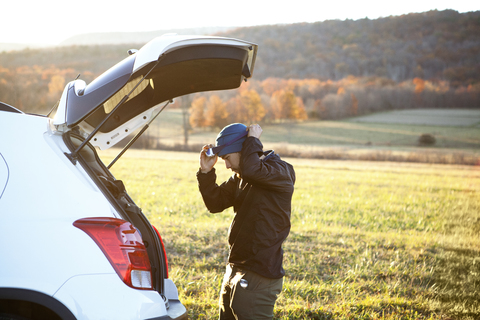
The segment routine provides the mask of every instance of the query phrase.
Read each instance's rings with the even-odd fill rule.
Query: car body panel
[[[87,175],[79,165],[74,166],[62,152],[68,151],[62,143],[61,137],[50,132],[49,118],[15,113],[2,114],[0,125],[0,134],[4,137],[7,133],[16,139],[2,139],[1,150],[4,167],[8,166],[9,183],[0,202],[0,217],[2,224],[0,255],[5,262],[0,267],[0,287],[14,289],[26,289],[52,296],[69,309],[77,319],[144,319],[158,317],[168,314],[165,306],[165,302],[158,292],[151,290],[136,290],[125,285],[121,280],[101,250],[85,232],[73,226],[72,221],[89,216],[116,216],[109,203],[95,185],[86,179]],[[25,181],[30,181],[31,185],[37,186],[39,181],[56,181],[54,189],[46,188],[26,188]],[[178,299],[175,285],[169,279],[166,294],[173,299]],[[57,260],[52,258],[52,250]],[[26,124],[24,128],[17,123]]]
[[[45,134],[48,129],[49,118],[31,116],[23,114],[8,113],[2,116],[0,133],[3,137],[7,132],[16,139],[2,139],[1,151],[9,170],[9,182],[0,201],[0,214],[3,230],[0,236],[0,241],[4,244],[15,244],[15,246],[4,245],[0,246],[0,256],[4,259],[8,259],[9,263],[1,265],[0,280],[1,286],[16,287],[26,287],[52,295],[68,278],[81,273],[116,273],[99,248],[85,233],[72,225],[73,221],[88,216],[98,216],[113,215],[113,210],[99,190],[95,190],[93,184],[89,184],[82,174],[74,172],[83,170],[80,166],[72,166],[71,162],[64,156],[62,150],[54,151],[46,141],[52,138]],[[45,254],[52,250],[62,259],[61,263],[35,263],[45,260]],[[53,184],[55,188],[27,188],[28,182],[33,186],[41,185],[42,180],[47,186],[49,181],[59,181]],[[24,129],[16,125],[19,121],[27,125]],[[90,261],[97,261],[94,266]],[[23,248],[20,254],[17,249]],[[71,183],[61,183],[67,180]],[[71,197],[77,193],[78,197]]]
[[[113,212],[104,196],[90,180],[81,166],[72,166],[70,161],[63,154],[69,150],[54,143],[55,137],[59,144],[61,137],[49,133],[49,119],[45,117],[38,117],[21,114],[8,113],[3,116],[0,130],[2,134],[8,134],[16,139],[2,139],[2,155],[9,168],[9,181],[0,202],[0,214],[12,214],[12,210],[24,212],[32,211],[42,213],[37,216],[28,216],[24,218],[45,220],[50,218],[50,214],[58,219],[58,212],[63,212],[62,218],[71,221],[90,215],[95,216]],[[47,188],[25,188],[25,181],[44,181],[47,185],[48,181],[54,181],[55,189]],[[18,194],[29,201],[19,201]],[[16,123],[20,121],[26,126],[20,127]],[[78,193],[78,197],[71,196]]]
[[[4,191],[6,188],[8,182],[9,174],[9,169],[7,164],[2,154],[0,152],[0,200],[2,196]]]

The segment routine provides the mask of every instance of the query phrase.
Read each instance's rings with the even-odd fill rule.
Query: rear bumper
[[[77,320],[90,319],[162,319],[186,319],[186,308],[177,300],[171,300],[167,310],[164,300],[156,291],[148,290],[136,290],[125,285],[119,278],[117,274],[98,274],[96,275],[84,275],[72,277],[54,294],[54,298],[61,302],[73,313]]]
[[[183,306],[179,300],[170,300],[169,302],[168,315],[160,317],[147,319],[148,320],[188,320],[187,311],[185,307]]]

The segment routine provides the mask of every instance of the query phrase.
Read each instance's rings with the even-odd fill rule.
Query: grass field
[[[464,166],[405,163],[287,159],[296,167],[297,181],[293,201],[292,230],[284,246],[285,251],[284,264],[286,274],[283,291],[278,300],[275,311],[275,319],[480,319],[480,171],[478,166]],[[111,169],[116,177],[125,181],[128,192],[162,234],[168,253],[171,277],[178,287],[180,298],[188,309],[190,319],[215,319],[217,315],[217,298],[227,256],[227,230],[233,214],[231,209],[216,215],[209,214],[204,206],[197,188],[195,173],[198,167],[197,154],[172,152],[131,150]],[[220,179],[226,179],[231,173],[224,168],[223,160],[217,164]],[[108,151],[101,154],[107,163],[114,153]]]
[[[337,121],[311,121],[299,123],[292,122],[261,125],[265,130],[261,138],[266,148],[274,149],[284,155],[314,158],[353,160],[399,161],[450,164],[478,164],[480,160],[480,110],[436,109],[416,109],[387,112]],[[180,110],[167,110],[148,131],[152,136],[156,136],[163,145],[183,145],[182,115]],[[189,134],[189,144],[195,146],[214,142],[217,130],[202,130],[196,129]],[[435,137],[435,144],[427,146],[419,145],[419,137],[423,134],[429,134]]]

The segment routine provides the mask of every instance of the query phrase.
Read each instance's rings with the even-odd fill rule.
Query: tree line
[[[312,23],[248,27],[229,31],[221,34],[242,39],[247,39],[259,45],[258,61],[255,72],[256,79],[265,79],[269,77],[290,78],[314,78],[322,80],[339,80],[351,75],[358,77],[368,77],[372,76],[390,79],[397,82],[405,81],[416,77],[433,81],[445,80],[455,87],[478,83],[480,79],[480,11],[462,13],[452,10],[439,11],[435,10],[422,13],[414,13],[371,20],[367,18],[358,20],[335,20]]]
[[[477,108],[480,100],[480,84],[457,88],[451,87],[447,81],[433,82],[418,78],[398,83],[388,79],[375,77],[358,77],[350,76],[338,81],[313,79],[293,79],[269,78],[262,81],[252,80],[243,85],[239,90],[233,91],[194,94],[194,99],[190,98],[188,103],[191,127],[215,127],[220,128],[229,123],[235,122],[254,123],[258,122],[263,123],[281,122],[287,120],[325,120],[338,119],[389,110],[424,108]]]
[[[367,19],[241,28],[218,35],[234,37],[259,43],[259,49],[253,78],[236,90],[197,94],[188,99],[188,122],[193,127],[219,127],[228,122],[272,122],[290,119],[335,119],[386,110],[414,108],[478,108],[480,99],[480,11],[460,14],[454,11],[445,10],[371,20]],[[46,114],[59,99],[65,85],[78,76],[88,83],[113,65],[127,56],[126,51],[131,48],[139,48],[141,44],[111,45],[74,46],[5,52],[0,53],[0,100],[27,112]]]

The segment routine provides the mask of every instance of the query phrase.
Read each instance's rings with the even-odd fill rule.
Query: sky
[[[395,16],[416,12],[451,9],[461,12],[476,11],[480,10],[480,1],[476,0],[414,0],[407,0],[394,2],[371,0],[295,0],[291,1],[279,0],[242,0],[238,1],[224,0],[136,0],[132,1],[120,0],[85,0],[81,1],[61,0],[7,0],[1,5],[2,15],[0,22],[0,43],[22,43],[55,45],[75,35],[102,32],[132,32],[207,27],[238,27],[260,25],[285,24],[331,20],[360,19],[366,18],[375,19],[382,17]]]

